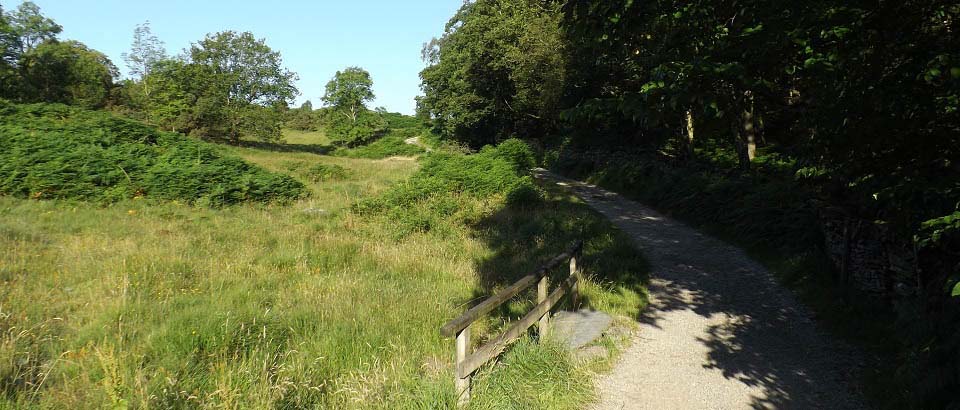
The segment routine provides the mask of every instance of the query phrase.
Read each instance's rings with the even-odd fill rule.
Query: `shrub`
[[[454,217],[461,211],[462,203],[457,198],[464,196],[479,198],[502,197],[511,205],[526,206],[537,203],[543,196],[542,192],[525,172],[533,155],[523,142],[515,141],[496,147],[485,147],[480,153],[469,155],[450,153],[433,153],[425,157],[419,171],[406,181],[397,185],[378,197],[361,201],[353,206],[353,211],[362,214],[388,214],[398,227],[399,236],[414,232],[424,232],[443,225],[443,219]],[[529,157],[523,152],[530,153]]]
[[[506,197],[508,204],[512,206],[525,207],[538,204],[543,200],[545,194],[542,189],[537,186],[529,176],[523,178],[518,184],[511,188]]]
[[[368,143],[383,135],[387,130],[387,122],[379,112],[366,110],[362,110],[357,114],[355,119],[350,119],[335,110],[331,110],[326,113],[325,128],[326,133],[332,142],[341,146],[353,147]]]
[[[301,175],[313,182],[318,182],[332,180],[338,180],[345,179],[349,174],[348,170],[341,166],[333,164],[316,164],[307,168],[301,172]]]
[[[367,145],[364,145],[353,148],[340,148],[332,152],[332,155],[341,157],[371,159],[381,159],[394,156],[412,156],[421,154],[426,151],[417,145],[407,144],[405,138],[391,133]]]
[[[110,203],[132,197],[143,197],[219,206],[248,201],[263,202],[291,200],[305,195],[305,186],[291,177],[266,171],[235,157],[221,155],[215,146],[172,133],[163,133],[133,120],[122,119],[103,112],[89,111],[56,104],[16,105],[0,102],[0,161],[0,194],[39,199],[77,199]]]
[[[524,172],[536,166],[536,158],[534,152],[527,143],[519,139],[513,138],[501,142],[497,147],[492,155],[505,160],[514,165],[516,172]],[[488,145],[487,149],[491,149]]]

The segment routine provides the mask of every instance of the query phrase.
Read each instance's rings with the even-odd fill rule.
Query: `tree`
[[[16,82],[16,74],[15,67],[19,56],[20,44],[20,40],[13,26],[10,24],[8,16],[4,12],[2,6],[0,6],[0,98],[9,98],[14,97]]]
[[[217,75],[211,67],[195,64],[178,59],[168,59],[156,63],[144,81],[152,84],[152,96],[149,104],[142,107],[150,121],[164,129],[204,137],[212,137],[226,134],[225,126],[219,125],[225,122],[221,113],[222,101],[226,98],[224,92],[218,88]]]
[[[62,31],[62,27],[51,19],[42,15],[38,6],[34,3],[30,1],[24,1],[14,12],[10,13],[9,18],[12,25],[20,40],[20,54],[24,54],[32,50],[44,42],[50,40],[54,40]]]
[[[160,62],[168,59],[164,45],[162,41],[152,33],[149,21],[137,26],[134,31],[134,36],[130,52],[121,54],[128,67],[130,76],[142,82],[145,82],[154,67]],[[147,98],[149,98],[150,90],[148,85],[144,84],[144,88]]]
[[[386,122],[381,113],[368,110],[365,104],[375,98],[372,90],[373,82],[369,72],[359,67],[349,67],[344,70],[336,72],[334,76],[326,85],[326,91],[323,97],[324,105],[329,108],[325,111],[325,121],[327,134],[333,142],[353,146],[367,142],[381,135],[386,129]]]
[[[131,77],[137,78],[141,80],[149,75],[153,67],[159,62],[168,59],[164,44],[157,36],[152,33],[149,21],[136,26],[130,52],[121,54],[128,66]]]
[[[91,108],[98,108],[105,105],[113,87],[113,81],[118,75],[118,70],[105,54],[90,49],[78,41],[61,42],[53,40],[39,45],[23,55],[18,65],[19,72],[22,82],[21,96],[24,100],[35,102],[57,102],[78,105]]]
[[[320,124],[320,115],[313,110],[313,106],[311,101],[307,100],[298,108],[289,110],[285,113],[286,117],[285,121],[287,127],[297,130],[306,131],[313,131],[317,130]]]
[[[226,136],[231,143],[238,144],[242,135],[251,135],[263,140],[280,139],[279,126],[262,127],[262,124],[253,124],[245,118],[252,110],[271,109],[280,104],[287,104],[299,93],[293,83],[297,80],[296,74],[282,67],[281,55],[267,46],[264,40],[255,38],[251,32],[238,33],[233,30],[209,35],[203,40],[191,46],[190,55],[192,63],[208,67],[216,74],[211,80],[222,93],[218,93],[223,99],[221,109],[227,125]],[[269,116],[271,121],[280,121],[280,116]]]
[[[353,119],[345,116],[340,111],[332,110],[324,110],[324,117],[325,133],[333,143],[351,147],[368,143],[380,137],[386,132],[388,124],[382,113],[378,111],[364,110],[359,111]]]
[[[425,45],[422,55],[429,65],[421,73],[423,96],[418,101],[420,116],[434,118],[434,129],[444,138],[457,138],[475,147],[498,142],[516,135],[526,138],[541,138],[556,129],[565,82],[566,48],[559,33],[560,10],[555,4],[530,0],[480,0],[465,3],[447,25],[443,36]]]
[[[357,122],[359,115],[366,110],[366,103],[373,100],[375,96],[372,89],[373,83],[370,73],[359,67],[349,67],[342,71],[337,71],[333,78],[327,83],[323,100],[326,106],[333,108],[337,113],[346,117],[352,122]]]

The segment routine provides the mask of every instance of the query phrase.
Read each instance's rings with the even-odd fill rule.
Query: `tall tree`
[[[299,93],[294,85],[297,75],[283,67],[280,53],[271,49],[262,39],[258,39],[250,32],[237,33],[231,30],[209,35],[201,41],[191,46],[190,55],[193,63],[209,67],[216,73],[216,85],[223,90],[225,99],[222,109],[228,123],[227,139],[232,143],[238,144],[242,135],[251,135],[261,139],[280,139],[279,126],[264,127],[257,121],[251,120],[251,112],[262,110],[272,110],[275,106],[288,104]],[[272,117],[263,115],[256,115],[262,119],[267,118],[279,122],[279,116]]]
[[[155,76],[151,75],[154,69],[162,62],[168,59],[164,44],[159,38],[152,33],[149,21],[136,26],[130,51],[122,54],[129,70],[129,74],[134,80],[123,83],[127,92],[131,103],[146,114],[144,119],[149,122],[156,123],[156,119],[152,117],[154,103],[153,99]]]
[[[20,53],[23,54],[32,50],[45,41],[56,39],[57,35],[62,32],[62,27],[51,19],[42,15],[39,6],[30,1],[25,1],[19,5],[17,9],[9,15],[11,23],[20,40]]]
[[[352,122],[356,122],[361,112],[367,110],[366,103],[372,101],[375,97],[373,90],[373,81],[368,71],[358,67],[349,67],[341,71],[337,71],[334,76],[326,85],[323,100],[325,104],[347,118]]]
[[[479,0],[465,3],[448,23],[443,36],[425,45],[422,55],[429,65],[421,73],[423,97],[418,100],[418,108],[423,115],[434,119],[436,131],[446,138],[459,138],[476,147],[493,143],[517,135],[527,138],[540,138],[554,130],[558,116],[565,78],[566,50],[559,31],[560,12],[555,3],[530,0]]]
[[[159,62],[168,59],[164,43],[156,36],[152,32],[149,21],[136,26],[130,51],[122,54],[122,55],[128,67],[130,76],[142,81],[146,77],[149,75],[153,67]]]
[[[0,98],[10,98],[15,96],[16,75],[15,66],[19,57],[20,45],[20,40],[14,28],[10,23],[8,17],[0,5]]]
[[[327,109],[325,113],[327,133],[333,142],[352,146],[364,143],[382,134],[386,128],[386,121],[381,113],[371,111],[366,107],[367,103],[375,98],[373,90],[373,81],[368,71],[358,67],[349,67],[341,71],[336,72],[333,78],[327,83],[323,100]]]
[[[91,49],[76,41],[50,41],[39,45],[22,56],[18,67],[22,78],[22,98],[27,101],[42,102],[56,102],[79,105],[92,108],[99,108],[106,104],[115,79],[118,75],[118,70],[105,54]]]

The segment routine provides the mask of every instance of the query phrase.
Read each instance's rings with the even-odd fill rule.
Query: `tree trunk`
[[[688,109],[685,114],[685,124],[686,138],[685,143],[686,151],[686,155],[688,159],[693,158],[694,148],[694,139],[695,135],[694,120],[692,110]]]
[[[741,104],[742,109],[740,125],[738,132],[738,154],[740,162],[740,168],[743,170],[749,170],[751,165],[751,161],[756,157],[756,129],[754,115],[754,110],[753,97],[751,91],[746,91]]]

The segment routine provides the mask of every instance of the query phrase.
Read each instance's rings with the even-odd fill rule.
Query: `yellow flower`
[[[130,210],[128,210],[128,214],[131,215],[136,215],[137,213],[137,211],[132,209]]]

